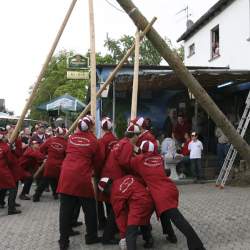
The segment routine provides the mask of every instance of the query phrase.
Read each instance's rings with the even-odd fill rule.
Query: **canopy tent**
[[[84,107],[85,109],[86,105],[77,99],[67,94],[64,95],[59,97],[58,97],[46,103],[44,103],[38,106],[37,109],[47,111],[51,111],[60,110],[65,111],[76,112],[81,111]]]

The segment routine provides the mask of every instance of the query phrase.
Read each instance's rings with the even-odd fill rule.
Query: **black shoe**
[[[79,221],[72,223],[71,227],[72,225],[73,229],[74,227],[78,227],[83,225],[83,223]]]
[[[146,249],[148,249],[153,248],[154,244],[154,241],[152,237],[150,239],[146,240],[145,244],[142,246]]]
[[[103,240],[102,238],[102,244],[105,245],[118,245],[119,244],[119,240],[117,239]]]
[[[19,197],[20,200],[31,200],[31,198],[24,194],[22,196],[22,193]]]
[[[19,210],[15,209],[13,210],[8,210],[8,215],[12,215],[19,214],[22,212]]]
[[[18,203],[15,203],[15,207],[20,207],[22,206]]]
[[[174,235],[168,236],[170,235],[166,236],[167,241],[169,241],[171,243],[176,244],[177,242],[177,237]]]
[[[69,234],[70,237],[76,236],[81,234],[79,233],[81,232],[77,231],[71,230]]]
[[[40,202],[40,197],[39,197],[35,195],[33,195],[33,202]]]
[[[93,244],[100,243],[102,239],[101,237],[97,237],[89,239],[86,237],[85,236],[85,241],[86,245],[90,245]]]
[[[58,241],[60,249],[61,250],[67,250],[69,247],[69,241],[65,242],[64,242],[60,240]]]

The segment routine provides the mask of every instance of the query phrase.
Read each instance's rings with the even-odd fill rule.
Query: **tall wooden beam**
[[[94,13],[93,0],[89,0],[89,16],[90,34],[90,56],[91,74],[91,114],[94,119],[95,121],[96,119],[96,59],[95,40],[95,34],[94,17]]]
[[[10,139],[10,143],[13,143],[18,135],[18,133],[22,126],[25,117],[33,102],[35,98],[41,83],[41,81],[44,76],[46,70],[53,55],[56,48],[65,28],[73,10],[77,1],[78,0],[72,0],[71,4],[62,23],[54,41],[48,55],[47,56],[44,63],[42,68],[35,83],[29,99],[28,99],[19,119]]]
[[[118,72],[127,61],[133,52],[135,48],[135,42],[129,50],[128,50],[126,54],[119,63],[113,71],[109,76],[105,82],[102,86],[98,91],[96,95],[97,98],[99,98],[104,90],[108,87],[107,86],[111,84],[115,77]],[[77,126],[79,120],[85,115],[89,112],[91,106],[90,102],[81,113],[75,121],[71,126],[68,131],[66,135],[67,136],[72,133]],[[152,20],[146,27],[140,35],[140,40],[142,40],[146,34],[151,28],[155,22],[157,18],[155,16]]]
[[[137,116],[137,111],[138,93],[139,75],[139,64],[140,46],[140,32],[138,29],[135,36],[135,50],[134,67],[134,71],[133,86],[132,95],[131,112],[131,120],[136,118]]]
[[[178,77],[182,82],[193,94],[199,103],[214,121],[218,127],[220,127],[229,140],[244,159],[250,164],[250,147],[242,137],[238,134],[236,130],[231,123],[218,107],[202,86],[200,84],[188,70],[183,63],[177,54],[171,51],[171,50],[164,40],[154,28],[153,28],[147,33],[147,37],[163,58],[165,59],[175,72]],[[134,4],[131,0],[116,0],[133,21],[139,30],[143,30],[148,25],[148,21]]]

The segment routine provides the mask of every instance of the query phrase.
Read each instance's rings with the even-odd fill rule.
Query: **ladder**
[[[231,144],[221,170],[217,180],[216,183],[216,187],[223,189],[228,178],[230,172],[233,166],[233,164],[237,154],[237,150],[234,148],[232,144]],[[244,137],[250,121],[250,90],[249,92],[246,101],[246,106],[241,119],[238,126],[237,131],[242,137]]]

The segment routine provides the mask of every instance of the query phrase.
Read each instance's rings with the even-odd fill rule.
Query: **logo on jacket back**
[[[73,136],[69,138],[69,143],[76,146],[85,147],[90,146],[90,140],[86,138],[80,137],[73,137]]]
[[[153,157],[149,157],[145,159],[144,160],[144,165],[151,168],[154,168],[162,166],[163,162],[162,164],[162,157],[160,156],[157,156]]]
[[[58,143],[53,143],[52,142],[51,147],[57,151],[64,151],[64,146],[62,144]]]
[[[118,140],[114,140],[108,143],[108,149],[110,150],[116,145],[117,141]]]
[[[134,182],[134,178],[132,177],[127,177],[129,178],[124,179],[120,186],[119,190],[123,193],[125,193]]]

